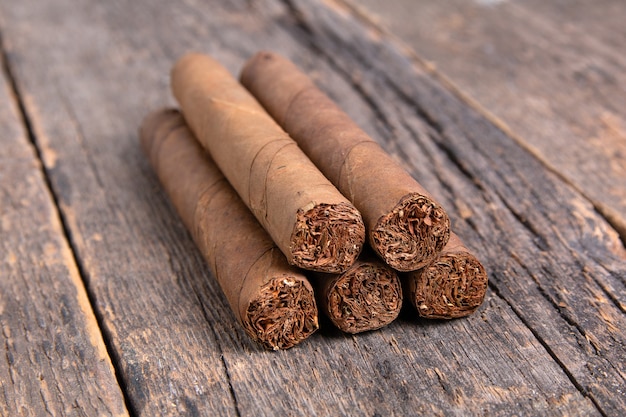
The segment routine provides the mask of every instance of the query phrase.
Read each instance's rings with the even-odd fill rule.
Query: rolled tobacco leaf
[[[397,318],[402,306],[402,287],[396,271],[387,265],[374,255],[363,255],[346,271],[340,274],[327,274],[317,273],[312,281],[317,291],[320,308],[340,330],[349,333],[358,333],[378,329],[387,325]]]
[[[300,343],[318,328],[317,309],[312,287],[300,271],[288,264],[284,256],[252,215],[209,157],[195,140],[179,112],[175,110],[161,110],[148,115],[143,121],[140,132],[141,143],[163,186],[216,278],[237,318],[251,338],[270,350],[286,349]]]
[[[352,265],[360,253],[365,237],[365,228],[360,213],[324,176],[244,87],[220,64],[208,56],[199,54],[186,54],[172,68],[172,90],[192,131],[200,142],[209,152],[220,169],[244,202],[283,252],[290,263],[305,269],[334,273],[342,272]]]
[[[361,212],[368,230],[369,241],[375,252],[391,266],[400,271],[409,271],[423,267],[431,262],[444,247],[449,237],[449,219],[443,208],[398,164],[373,140],[363,131],[329,98],[315,86],[313,82],[292,63],[279,55],[269,52],[259,52],[246,63],[240,77],[242,83],[296,142],[326,176]]]
[[[449,241],[445,248],[433,262],[420,270],[409,272],[407,276],[407,295],[421,317],[449,319],[467,316],[474,312],[482,303],[487,289],[488,279],[485,269],[478,259],[465,247],[457,235],[452,233]]]

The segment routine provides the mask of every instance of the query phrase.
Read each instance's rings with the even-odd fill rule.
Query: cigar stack
[[[218,281],[239,321],[252,339],[269,349],[287,349],[307,338],[318,328],[317,305],[341,331],[356,333],[377,329],[389,324],[399,315],[404,290],[420,317],[449,319],[470,315],[483,301],[488,279],[483,266],[450,229],[450,221],[442,206],[370,138],[297,67],[281,56],[261,51],[244,65],[239,83],[222,65],[204,54],[187,54],[171,70],[172,91],[182,110],[163,109],[145,117],[140,132],[142,145],[164,187]]]

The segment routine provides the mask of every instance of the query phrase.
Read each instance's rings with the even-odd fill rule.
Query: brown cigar
[[[420,268],[430,263],[444,247],[449,237],[449,218],[441,206],[398,164],[371,138],[364,132],[330,99],[315,86],[313,82],[292,63],[279,55],[268,52],[260,52],[248,61],[241,74],[241,82],[298,144],[324,174],[361,212],[368,230],[369,242],[378,255],[394,268],[400,271],[408,271]]]
[[[225,68],[205,54],[187,54],[178,61],[172,71],[172,89],[192,130],[245,203],[286,256],[289,262],[302,268],[323,272],[340,273],[353,264],[362,248],[365,231],[360,213],[321,173],[291,139]]]
[[[402,305],[402,286],[396,272],[373,254],[362,254],[353,266],[342,274],[334,275],[316,273],[312,282],[317,291],[320,308],[340,330],[349,333],[358,333],[378,329],[387,325],[397,318]]]
[[[312,287],[300,271],[288,265],[284,256],[249,211],[204,150],[197,144],[180,113],[175,110],[161,110],[147,116],[142,123],[140,135],[142,145],[162,184],[202,254],[207,261],[237,318],[251,338],[265,347],[273,350],[290,348],[304,340],[318,328],[317,310]]]
[[[475,256],[465,247],[457,235],[452,233],[449,242],[439,256],[429,265],[421,269],[407,274],[408,285],[408,296],[421,317],[449,319],[463,317],[473,313],[482,303],[487,289],[488,279],[485,269]]]

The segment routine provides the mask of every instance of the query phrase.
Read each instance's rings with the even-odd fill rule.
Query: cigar
[[[319,307],[330,319],[334,325],[344,332],[353,334],[382,328],[396,319],[402,306],[402,285],[397,273],[373,254],[364,253],[346,272],[339,274],[328,274],[316,273],[312,281],[318,295]]]
[[[408,296],[420,316],[426,318],[434,318],[449,319],[463,317],[471,314],[482,304],[488,284],[488,277],[482,264],[463,244],[457,234],[451,233],[450,240],[444,249],[432,263],[422,269],[406,273]]]
[[[387,264],[400,271],[409,271],[421,268],[432,262],[448,241],[450,221],[447,215],[439,203],[374,141],[363,131],[329,98],[315,86],[313,82],[292,63],[279,55],[269,52],[259,52],[246,63],[240,77],[242,83],[296,142],[326,176],[361,212],[367,228],[369,243],[375,251]]]
[[[310,336],[318,327],[317,309],[312,287],[304,275],[298,270],[288,264],[284,256],[249,211],[207,154],[194,139],[179,111],[165,109],[150,114],[144,119],[140,131],[141,144],[169,197],[217,280],[238,320],[251,338],[265,347],[274,350],[290,348]]]
[[[333,273],[343,272],[357,259],[365,239],[365,227],[359,212],[323,175],[245,88],[220,64],[206,55],[189,54],[182,57],[172,69],[172,90],[191,129],[244,202],[286,256],[289,263],[305,269]]]

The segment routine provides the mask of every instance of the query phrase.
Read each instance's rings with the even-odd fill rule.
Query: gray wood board
[[[0,76],[0,344],[0,416],[74,415],[76,408],[84,415],[117,416],[127,415],[123,397],[93,311],[71,250],[65,237],[58,211],[44,177],[41,163],[27,136],[9,80],[3,72]]]
[[[34,128],[35,137],[78,257],[125,387],[132,413],[140,415],[355,415],[486,414],[596,415],[626,408],[624,398],[613,394],[625,388],[621,366],[625,351],[621,331],[624,319],[623,249],[615,232],[582,196],[550,172],[530,154],[439,85],[398,51],[395,45],[337,6],[312,2],[283,3],[270,1],[219,3],[100,2],[58,0],[53,6],[29,0],[0,3],[9,57]],[[144,114],[159,106],[173,103],[168,86],[168,72],[175,59],[190,49],[210,53],[236,74],[245,60],[260,48],[271,48],[289,57],[308,71],[350,114],[447,206],[458,234],[476,251],[489,270],[492,288],[481,311],[466,319],[448,322],[417,321],[408,309],[397,322],[382,330],[358,336],[342,335],[324,321],[322,330],[299,347],[285,352],[265,352],[247,340],[138,147],[137,129]]]

